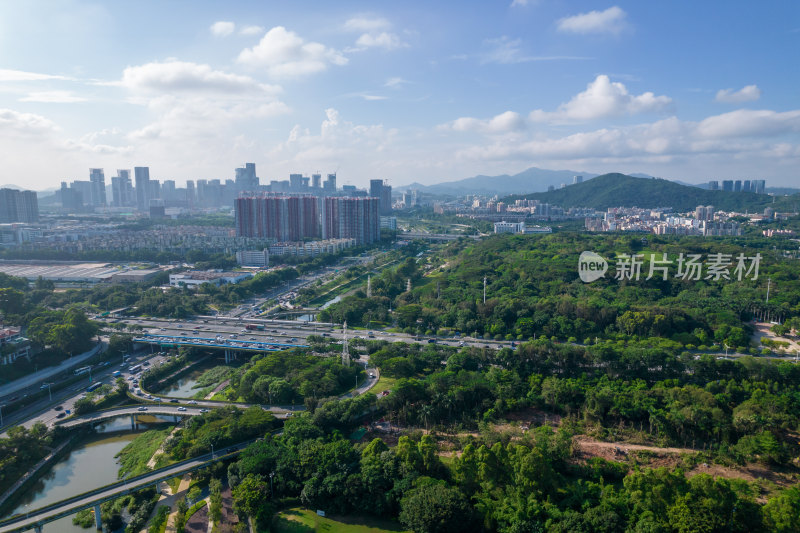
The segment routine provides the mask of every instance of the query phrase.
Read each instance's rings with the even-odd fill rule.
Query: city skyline
[[[0,5],[0,46],[8,50],[0,67],[0,134],[3,138],[0,184],[39,190],[57,188],[61,181],[86,180],[89,167],[105,169],[107,184],[117,169],[147,166],[157,180],[231,179],[231,167],[255,160],[263,183],[292,174],[337,173],[341,183],[368,189],[370,180],[388,180],[396,187],[416,182],[428,184],[486,174],[515,173],[532,166],[590,172],[642,172],[697,184],[711,180],[765,179],[773,186],[794,186],[800,157],[800,111],[796,102],[797,71],[786,65],[786,52],[800,45],[800,5],[761,5],[744,2],[698,5],[686,1],[667,4],[513,1],[474,4],[469,10],[452,3],[384,5],[358,3],[312,3],[301,11],[289,5],[240,2],[225,6],[210,2],[110,5],[74,0],[53,5],[35,1]],[[147,28],[145,40],[134,28]]]

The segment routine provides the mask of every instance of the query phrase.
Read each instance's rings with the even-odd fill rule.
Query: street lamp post
[[[271,498],[274,498],[274,490],[273,483],[274,471],[273,471],[269,473],[270,481],[270,485],[271,493],[270,491]]]
[[[52,392],[51,387],[52,383],[44,383],[44,385],[46,385],[48,389],[49,395],[49,401],[52,402]]]
[[[212,461],[214,458],[214,447],[212,443],[211,445],[211,451]]]

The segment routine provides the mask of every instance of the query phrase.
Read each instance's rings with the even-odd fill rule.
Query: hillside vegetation
[[[566,208],[573,207],[590,207],[604,210],[610,207],[673,207],[675,211],[685,211],[692,210],[699,205],[714,205],[718,210],[762,212],[767,206],[777,210],[796,210],[796,206],[800,204],[800,195],[777,197],[762,194],[706,190],[657,178],[639,178],[617,173],[609,173],[578,184],[548,192],[511,196],[503,200],[510,203],[519,198],[534,199]]]

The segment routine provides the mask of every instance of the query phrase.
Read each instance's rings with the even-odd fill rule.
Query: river
[[[137,431],[131,431],[130,420],[127,416],[112,420],[96,429],[97,434],[89,437],[52,465],[47,472],[28,488],[19,500],[17,506],[7,516],[32,510],[117,481],[119,465],[115,456],[140,433],[155,427],[163,426],[164,420],[154,416],[148,422],[139,423]],[[89,532],[95,529],[86,529],[72,525],[73,515],[45,524],[44,532],[58,533]],[[140,422],[144,417],[139,417]]]

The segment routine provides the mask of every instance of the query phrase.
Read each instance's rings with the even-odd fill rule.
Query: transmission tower
[[[350,366],[350,360],[349,347],[347,337],[347,325],[346,320],[343,324],[343,333],[342,364],[344,366]]]

